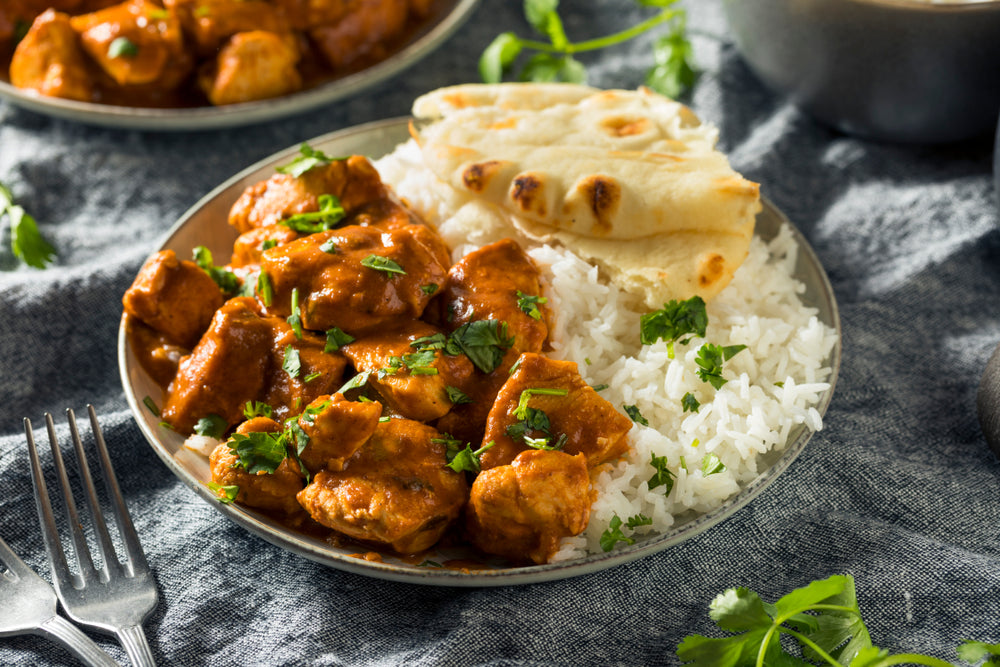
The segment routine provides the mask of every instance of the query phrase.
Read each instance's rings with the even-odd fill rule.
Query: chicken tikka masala
[[[299,158],[270,178],[248,187],[230,209],[229,222],[240,233],[227,264],[218,267],[205,248],[196,248],[191,260],[164,249],[147,262],[123,298],[130,339],[143,367],[164,389],[161,414],[164,424],[184,435],[209,433],[220,440],[210,457],[212,485],[220,497],[278,517],[288,525],[318,529],[401,554],[422,553],[447,536],[514,563],[548,563],[564,537],[579,534],[587,525],[592,501],[591,474],[626,453],[631,422],[582,380],[575,364],[547,356],[550,313],[535,263],[514,240],[505,239],[469,253],[453,264],[445,241],[394,193],[365,157],[331,158],[304,145]]]
[[[0,5],[0,62],[9,63],[9,81],[16,87],[43,95],[71,100],[141,107],[181,107],[235,104],[287,95],[370,65],[392,54],[415,29],[441,12],[438,0],[4,0]]]

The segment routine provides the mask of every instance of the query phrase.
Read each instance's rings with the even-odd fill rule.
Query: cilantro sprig
[[[35,220],[22,206],[15,204],[12,192],[4,184],[0,182],[0,216],[6,214],[10,221],[11,249],[15,257],[34,268],[43,269],[51,262],[56,254],[55,248],[43,238],[39,231]]]
[[[747,347],[746,345],[722,346],[706,343],[699,349],[695,361],[699,367],[696,373],[702,380],[709,383],[718,390],[728,381],[722,377],[722,364]]]
[[[639,6],[660,8],[659,13],[627,29],[598,38],[577,42],[570,42],[558,11],[558,0],[524,0],[523,8],[525,17],[534,30],[549,41],[547,42],[523,38],[512,32],[504,32],[497,36],[479,57],[479,74],[484,83],[498,83],[513,70],[517,60],[524,52],[535,52],[524,61],[517,77],[523,81],[585,83],[587,76],[585,66],[573,56],[577,54],[602,49],[628,41],[660,25],[668,24],[669,32],[654,43],[654,65],[647,73],[645,81],[650,88],[669,97],[676,97],[693,84],[696,74],[692,62],[692,48],[686,36],[686,11],[675,7],[679,0],[635,0]]]
[[[609,527],[602,534],[600,538],[600,544],[603,551],[609,552],[620,542],[630,545],[635,544],[635,538],[624,533],[623,527],[633,530],[638,527],[652,524],[652,519],[640,513],[629,518],[625,522],[615,513],[609,523]]]
[[[668,358],[674,359],[674,342],[686,345],[693,336],[705,337],[708,320],[705,301],[697,295],[683,301],[671,300],[661,309],[644,314],[640,318],[640,342],[644,345],[651,345],[662,339],[667,342]]]
[[[224,293],[228,295],[236,293],[240,289],[241,283],[238,277],[232,272],[215,265],[211,251],[205,246],[199,245],[192,250],[193,260],[201,269],[207,273]]]
[[[281,221],[280,224],[300,233],[311,234],[335,229],[347,214],[338,197],[331,194],[323,194],[318,197],[318,210],[295,214]],[[320,247],[325,252],[330,253],[332,249],[327,247],[329,240]],[[332,247],[335,254],[335,242]]]
[[[331,157],[319,150],[314,149],[307,143],[302,143],[299,149],[299,155],[294,158],[290,163],[277,167],[276,172],[283,174],[290,175],[297,178],[315,167],[324,166],[336,161],[346,160],[348,157]]]
[[[677,655],[682,661],[695,667],[731,667],[775,665],[811,665],[816,663],[854,667],[886,667],[890,665],[913,664],[934,667],[952,667],[951,663],[935,657],[915,653],[893,654],[874,646],[861,615],[854,580],[850,575],[835,575],[826,579],[815,581],[784,596],[772,604],[764,602],[757,593],[743,587],[728,589],[711,601],[709,615],[720,628],[734,634],[719,638],[691,635],[685,638],[677,648]],[[960,659],[974,663],[988,656],[1000,656],[1000,645],[966,640],[958,649]],[[787,652],[781,641],[782,635],[801,649],[802,658]],[[999,661],[989,660],[984,667],[998,665]]]

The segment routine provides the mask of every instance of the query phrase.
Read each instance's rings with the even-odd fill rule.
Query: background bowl
[[[745,61],[766,86],[786,95],[815,117],[847,133],[873,139],[915,143],[940,143],[970,138],[994,129],[1000,104],[1000,0],[939,3],[917,0],[723,0],[728,23]]]

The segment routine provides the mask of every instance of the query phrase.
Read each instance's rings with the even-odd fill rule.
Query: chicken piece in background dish
[[[296,67],[300,56],[295,37],[290,34],[283,35],[261,30],[236,33],[219,51],[214,67],[210,67],[199,73],[199,84],[211,103],[217,106],[249,102],[277,97],[297,91],[302,87],[302,78]]]
[[[229,300],[216,313],[209,328],[190,354],[181,361],[177,374],[168,389],[161,417],[179,433],[190,434],[198,420],[211,414],[217,415],[231,425],[242,421],[244,406],[252,400],[271,405],[275,419],[285,419],[319,396],[329,394],[341,383],[346,361],[340,354],[323,352],[326,339],[306,332],[299,339],[285,319],[263,315],[252,297],[238,297]]]
[[[144,264],[132,285],[123,296],[124,310],[153,329],[162,333],[171,341],[189,349],[195,345],[208,327],[216,310],[222,306],[224,301],[222,292],[212,278],[195,263],[187,260],[179,260],[173,250],[162,250]]]
[[[94,91],[93,82],[86,65],[86,57],[81,48],[77,34],[73,29],[68,15],[48,9],[37,17],[14,51],[10,67],[10,78],[12,85],[22,89],[35,91],[42,95],[87,102],[91,101]]]
[[[336,69],[348,66],[355,61],[370,58],[383,58],[388,54],[386,42],[403,32],[409,13],[409,0],[360,0],[352,11],[335,23],[318,26],[308,31],[310,36],[330,65]]]
[[[335,23],[354,10],[361,4],[361,0],[273,0],[278,9],[287,18],[296,30],[305,30],[320,25]]]
[[[483,470],[510,463],[521,452],[529,447],[525,438],[546,439],[546,446],[555,447],[569,454],[583,453],[590,468],[620,457],[628,450],[627,432],[632,428],[632,420],[619,412],[582,379],[574,362],[554,360],[538,354],[527,353],[520,356],[516,369],[501,389],[488,417],[484,442],[494,441],[495,445],[481,455]]]
[[[259,265],[262,252],[268,247],[286,244],[300,237],[299,233],[284,225],[275,224],[269,226],[252,229],[240,235],[234,243],[233,252],[230,264],[231,268],[239,268]]]
[[[371,332],[398,318],[418,319],[436,291],[429,286],[443,284],[446,272],[433,249],[431,238],[437,234],[422,225],[410,225],[387,233],[370,227],[351,226],[331,231],[312,234],[287,244],[269,249],[262,254],[261,269],[269,276],[274,296],[267,312],[284,317],[290,315],[293,289],[297,291],[303,327],[323,332],[336,327],[355,337]]]
[[[250,507],[287,514],[294,514],[302,511],[295,496],[303,487],[304,481],[297,462],[287,455],[272,472],[261,471],[252,473],[241,463],[241,459],[233,447],[233,439],[220,444],[212,451],[209,462],[212,473],[212,481],[221,486],[239,486],[235,501]],[[262,434],[279,434],[283,431],[281,425],[267,417],[258,417],[242,423],[236,430],[237,434],[253,438],[260,438]]]
[[[558,451],[530,450],[522,452],[509,464],[483,471],[474,480],[466,513],[466,531],[471,543],[486,553],[503,556],[517,562],[529,561],[539,564],[547,563],[557,551],[562,538],[579,534],[588,525],[591,502],[590,483],[586,459],[581,453],[574,456]]]
[[[206,55],[214,54],[229,38],[238,33],[260,30],[283,35],[291,33],[291,26],[287,19],[274,4],[265,0],[163,0],[164,8],[177,15],[187,36],[201,54]]]
[[[415,421],[394,418],[378,424],[372,437],[346,463],[342,472],[320,471],[298,495],[299,502],[315,521],[352,538],[390,547],[401,554],[417,553],[434,545],[459,515],[468,497],[468,487],[464,473],[456,473],[445,465],[445,445],[434,441],[442,437],[435,429]]]
[[[321,396],[308,405],[298,418],[298,425],[309,438],[308,443],[300,454],[300,459],[310,473],[314,474],[324,469],[336,472],[342,470],[345,462],[370,438],[378,424],[382,413],[382,405],[377,402],[348,401],[341,393],[330,396]]]
[[[319,197],[326,194],[336,196],[347,217],[359,207],[389,196],[389,190],[367,158],[363,156],[352,156],[346,159],[335,159],[329,163],[314,167],[297,177],[287,174],[276,174],[267,179],[247,187],[230,209],[228,222],[241,233],[260,227],[276,224],[296,214],[320,211]]]
[[[462,400],[453,392],[460,386],[467,385],[476,370],[465,354],[449,355],[442,350],[424,345],[413,346],[412,342],[436,336],[443,341],[443,333],[437,328],[423,322],[414,320],[363,337],[342,347],[341,351],[359,372],[370,372],[368,382],[393,411],[405,417],[419,421],[431,421],[439,418],[451,410],[455,400]]]
[[[496,320],[506,323],[508,334],[514,338],[513,349],[519,352],[541,352],[548,336],[548,328],[545,316],[547,310],[541,302],[540,271],[514,239],[504,239],[478,249],[466,255],[450,269],[437,306],[439,311],[436,316],[443,327],[452,331],[474,320]]]
[[[145,86],[154,83],[157,88],[166,91],[174,89],[188,76],[193,65],[193,59],[186,49],[180,23],[176,17],[164,12],[162,7],[147,0],[130,0],[98,11],[72,17],[72,27],[78,32],[83,49],[105,74],[120,86]]]

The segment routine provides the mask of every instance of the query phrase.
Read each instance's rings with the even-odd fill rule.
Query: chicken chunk
[[[360,0],[354,9],[336,22],[313,28],[309,34],[330,65],[335,69],[347,67],[356,61],[368,58],[384,58],[388,53],[389,42],[403,31],[409,14],[409,2],[405,0]]]
[[[264,402],[271,406],[276,419],[285,419],[319,396],[329,394],[341,383],[346,361],[340,354],[324,353],[325,339],[305,332],[300,339],[285,320],[261,314],[254,299],[239,296],[228,301],[216,313],[209,328],[190,354],[180,362],[177,374],[167,391],[167,398],[162,413],[163,419],[181,433],[190,433],[198,419],[214,413],[231,425],[241,421],[244,407],[250,401]]]
[[[438,305],[443,311],[438,316],[445,327],[452,331],[473,320],[497,320],[506,323],[508,332],[514,339],[513,349],[519,352],[540,352],[549,334],[545,316],[546,308],[539,299],[541,292],[538,268],[513,239],[504,239],[471,252],[450,268]]]
[[[287,19],[274,4],[265,0],[164,0],[164,6],[178,16],[186,35],[201,54],[213,54],[230,38],[237,33],[259,30],[280,34],[290,34],[291,26]]]
[[[320,25],[334,23],[340,20],[359,5],[361,0],[274,0],[280,11],[291,23],[296,30],[304,30]]]
[[[459,385],[467,385],[476,370],[465,354],[449,355],[438,349],[412,345],[416,341],[436,336],[443,338],[442,332],[431,325],[418,321],[407,321],[390,329],[380,330],[344,346],[341,351],[359,372],[370,372],[369,384],[373,386],[389,407],[402,416],[419,421],[431,421],[445,415],[457,401],[463,400],[455,392]]]
[[[10,64],[10,79],[12,84],[19,88],[35,91],[43,95],[87,102],[92,101],[94,85],[85,63],[85,57],[68,15],[48,9],[36,18],[27,33],[16,47]]]
[[[461,512],[469,493],[464,473],[456,473],[445,465],[445,445],[434,441],[441,436],[435,429],[414,421],[403,419],[391,419],[378,425],[372,437],[346,463],[342,472],[322,471],[298,494],[299,502],[315,521],[352,538],[390,547],[400,553],[415,553],[433,546]]]
[[[339,159],[311,169],[297,177],[287,174],[276,174],[270,178],[248,187],[233,205],[229,214],[229,223],[242,233],[255,228],[276,224],[296,214],[320,211],[319,198],[325,194],[333,195],[338,198],[346,215],[350,215],[358,208],[389,196],[389,191],[368,159],[362,156],[353,156],[345,160]]]
[[[588,466],[593,467],[622,456],[628,449],[627,433],[632,428],[632,420],[620,413],[581,378],[574,362],[554,360],[538,354],[528,353],[521,355],[516,369],[501,389],[488,417],[484,441],[496,443],[481,456],[482,468],[486,469],[507,464],[528,447],[524,438],[544,438],[548,444],[570,454],[584,453]]]
[[[238,237],[234,244],[232,258],[230,263],[232,267],[243,267],[259,265],[262,252],[269,247],[286,244],[300,237],[299,233],[284,225],[275,224],[246,231]]]
[[[308,443],[299,456],[312,475],[324,469],[336,472],[342,470],[345,462],[370,438],[378,424],[382,411],[382,405],[377,402],[348,401],[341,393],[330,396],[322,396],[310,403],[298,418],[298,425],[308,437]]]
[[[199,84],[211,103],[218,106],[248,102],[282,96],[298,90],[302,87],[302,79],[297,67],[299,52],[294,38],[289,34],[282,35],[261,30],[236,33],[219,51],[214,67],[203,72],[199,79]]]
[[[520,453],[512,463],[481,472],[472,484],[470,499],[466,512],[466,531],[471,542],[482,551],[508,558],[516,562],[547,563],[556,552],[561,538],[579,534],[588,524],[591,504],[590,483],[585,456],[580,453],[574,456],[556,451],[531,450]]]
[[[123,296],[124,310],[155,330],[163,333],[173,342],[189,349],[193,347],[208,327],[216,310],[222,306],[224,299],[221,291],[212,278],[192,261],[178,259],[173,250],[163,250],[154,255],[142,268],[131,286]]]
[[[441,264],[432,245],[433,230],[420,225],[410,225],[389,232],[367,227],[353,226],[313,234],[263,252],[260,267],[269,277],[274,296],[268,312],[287,317],[291,312],[292,292],[296,289],[303,327],[322,332],[336,327],[356,337],[375,330],[398,318],[418,319],[433,296],[431,286],[443,283],[446,268]]]
[[[74,29],[79,33],[82,46],[87,53],[114,82],[121,86],[139,86],[155,83],[159,89],[170,90],[180,84],[190,72],[194,60],[185,48],[180,22],[175,16],[163,12],[162,7],[147,0],[128,0],[124,2],[98,11],[73,17],[71,21]]]
[[[261,470],[255,473],[249,472],[235,449],[236,443],[231,439],[215,447],[209,459],[213,482],[221,486],[235,486],[239,488],[235,501],[250,507],[286,514],[293,514],[303,511],[296,498],[296,494],[303,488],[304,480],[297,463],[292,457],[286,456],[272,472]],[[252,437],[254,433],[267,434],[281,434],[282,426],[269,418],[259,417],[242,423],[236,430],[237,434]]]

